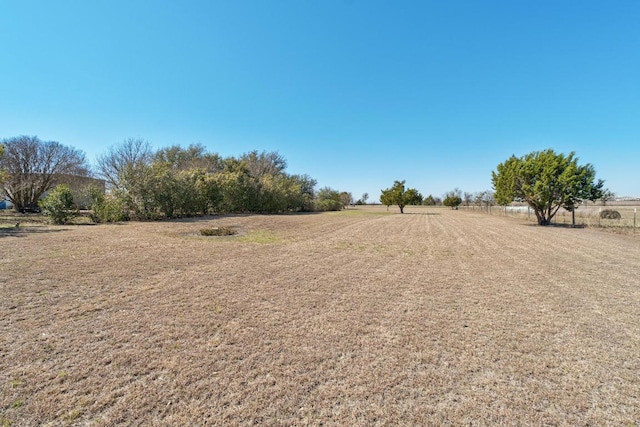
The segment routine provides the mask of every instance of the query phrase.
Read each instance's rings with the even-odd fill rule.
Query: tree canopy
[[[546,150],[533,152],[519,158],[513,156],[497,166],[496,171],[492,172],[492,180],[495,191],[495,201],[501,205],[506,205],[514,201],[526,202],[534,211],[539,225],[548,225],[561,207],[571,211],[575,210],[584,200],[595,200],[600,199],[604,182],[601,180],[595,181],[595,168],[590,164],[578,165],[578,159],[573,151],[567,155],[548,149]]]
[[[4,153],[0,160],[0,168],[5,174],[3,189],[6,196],[13,204],[15,209],[19,210],[29,207],[37,207],[38,200],[49,190],[54,187],[57,179],[64,175],[89,176],[89,169],[83,152],[55,141],[43,141],[35,136],[20,136],[3,140]]]
[[[405,180],[401,181],[395,181],[392,187],[387,189],[381,190],[381,194],[380,199],[381,203],[388,207],[392,205],[398,205],[401,213],[404,213],[404,207],[407,205],[414,205],[422,203],[422,195],[415,189],[411,188],[405,189]]]
[[[246,212],[275,213],[281,212],[342,209],[338,192],[326,188],[315,196],[316,181],[306,175],[291,175],[286,172],[287,161],[278,152],[252,151],[237,157],[221,158],[218,154],[210,153],[201,145],[191,145],[186,148],[171,146],[154,152],[146,141],[138,139],[128,139],[119,145],[112,147],[98,159],[100,174],[108,181],[111,191],[106,197],[95,193],[94,212],[97,220],[146,219],[169,218],[201,215],[209,213]]]

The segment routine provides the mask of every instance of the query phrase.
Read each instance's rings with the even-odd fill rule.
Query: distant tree
[[[460,197],[461,191],[457,188],[452,191],[446,193],[445,197],[442,203],[445,206],[450,207],[453,209],[457,209],[460,204],[462,203],[462,198]]]
[[[128,138],[118,145],[110,147],[107,152],[97,158],[97,162],[98,168],[98,172],[105,180],[109,187],[125,191],[134,184],[131,180],[135,180],[140,173],[146,166],[150,166],[153,158],[153,154],[151,146],[146,140],[142,139]]]
[[[340,199],[344,208],[345,208],[352,204],[353,202],[353,197],[351,193],[349,192],[341,192],[340,195]]]
[[[196,169],[201,169],[208,173],[215,173],[222,170],[222,160],[218,154],[208,153],[203,145],[199,144],[193,144],[185,148],[178,145],[174,145],[169,147],[158,150],[153,156],[153,163],[158,162],[167,163],[173,169],[182,171]]]
[[[405,195],[404,197],[407,205],[421,205],[422,203],[423,197],[416,189],[410,188],[405,191]]]
[[[603,180],[595,181],[595,168],[590,164],[578,165],[578,159],[573,151],[568,155],[556,153],[551,149],[538,152],[533,152],[519,158],[513,156],[497,166],[497,170],[492,173],[492,180],[495,191],[495,200],[501,205],[506,205],[515,200],[526,202],[534,211],[539,225],[548,225],[559,209],[563,207],[571,211],[575,210],[583,200],[597,200],[602,196]]]
[[[315,202],[315,210],[320,211],[336,211],[341,210],[343,206],[341,198],[339,192],[328,187],[324,187],[319,190],[316,197]]]
[[[246,164],[250,176],[257,178],[267,175],[277,175],[283,173],[287,166],[287,162],[283,156],[276,152],[267,152],[265,151],[259,152],[255,150],[241,156],[240,160]]]
[[[606,206],[607,202],[614,200],[616,196],[615,193],[608,189],[607,189],[602,190],[602,191],[600,199],[599,199],[603,206]]]
[[[367,204],[367,202],[369,198],[369,194],[366,192],[364,193],[363,193],[361,198],[362,204]]]
[[[424,198],[423,201],[423,205],[430,206],[435,206],[436,204],[436,202],[433,196],[431,194]]]
[[[45,193],[56,185],[56,180],[64,175],[90,176],[90,172],[83,152],[55,141],[43,141],[35,136],[21,136],[3,140],[4,153],[0,161],[0,170],[4,170],[5,178],[3,185],[5,195],[13,204],[16,210],[37,206],[38,201]]]
[[[61,184],[52,189],[44,198],[39,201],[39,206],[42,210],[43,214],[49,217],[54,224],[63,224],[67,222],[78,214],[78,210],[74,205],[73,195],[68,185],[64,184]]]
[[[299,189],[299,192],[296,196],[296,203],[292,210],[305,211],[311,211],[314,209],[315,189],[317,182],[316,180],[305,174],[306,175],[291,175],[291,179]]]
[[[405,180],[402,181],[395,181],[392,187],[381,191],[381,195],[380,199],[381,203],[387,206],[387,208],[392,205],[398,205],[401,213],[404,213],[404,207],[408,204],[414,204],[419,199],[423,198],[418,191],[414,189],[405,189]]]
[[[480,207],[484,206],[488,207],[495,204],[494,193],[489,190],[478,192],[472,195],[474,204]]]
[[[473,194],[468,192],[464,192],[463,197],[463,202],[464,206],[469,207],[473,199]]]

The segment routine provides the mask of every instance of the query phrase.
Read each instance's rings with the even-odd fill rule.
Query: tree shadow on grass
[[[9,237],[25,237],[31,234],[39,234],[60,232],[70,230],[66,228],[52,229],[26,228],[16,227],[11,228],[0,228],[0,238]]]
[[[576,224],[575,226],[571,224],[558,224],[554,223],[546,225],[540,225],[534,222],[535,223],[530,223],[526,224],[526,226],[542,228],[552,228],[573,229],[583,229],[587,227],[583,224]]]
[[[425,212],[405,212],[401,215],[414,215],[433,216],[437,216],[441,215],[441,213]],[[399,215],[399,212],[398,213]]]

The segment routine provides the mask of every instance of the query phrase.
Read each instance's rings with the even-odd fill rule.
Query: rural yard
[[[402,216],[397,209],[369,206],[322,214],[213,216],[170,221],[95,225],[24,226],[0,229],[0,426],[66,426],[355,425],[359,426],[468,425],[632,426],[640,423],[640,237],[584,228],[540,227],[521,219],[436,208],[408,207]],[[238,231],[236,236],[202,237],[199,229],[222,225]]]

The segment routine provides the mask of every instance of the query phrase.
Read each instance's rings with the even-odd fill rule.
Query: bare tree
[[[607,188],[606,189],[602,190],[602,194],[600,198],[600,200],[603,206],[606,206],[607,202],[615,200],[616,194]]]
[[[468,192],[464,192],[462,197],[464,206],[469,207],[473,199],[473,194]]]
[[[110,147],[106,153],[98,157],[97,161],[99,174],[105,179],[108,186],[117,189],[123,189],[126,185],[126,179],[133,174],[135,176],[135,171],[144,166],[148,166],[152,160],[153,154],[151,146],[146,140],[142,139],[128,138],[118,145]]]
[[[3,186],[6,197],[13,203],[15,210],[22,210],[26,208],[34,208],[43,194],[55,186],[57,179],[64,175],[89,176],[90,172],[83,152],[71,147],[66,146],[54,141],[43,141],[35,136],[20,136],[2,140],[5,150],[0,162],[0,169],[5,171],[6,177]]]

